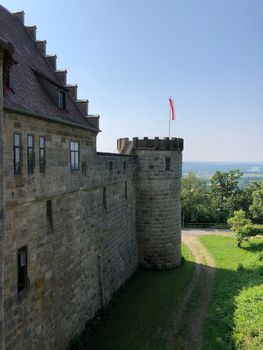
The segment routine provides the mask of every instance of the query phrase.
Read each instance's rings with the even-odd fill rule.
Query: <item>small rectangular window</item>
[[[9,89],[11,88],[10,77],[10,70],[11,66],[10,63],[10,59],[9,61],[6,55],[4,56],[3,65],[3,88],[5,89]]]
[[[77,142],[70,142],[70,158],[71,170],[79,170],[79,143]]]
[[[125,199],[129,198],[128,197],[128,188],[127,181],[125,181]]]
[[[106,211],[107,208],[107,202],[106,193],[106,189],[104,186],[103,191],[103,206]]]
[[[113,163],[111,160],[109,163],[109,169],[111,173],[113,169]]]
[[[45,142],[45,138],[44,136],[40,136],[39,139],[39,169],[40,173],[45,173],[46,159],[46,153]]]
[[[34,139],[33,135],[28,135],[27,138],[27,152],[28,170],[28,174],[33,174],[34,172],[35,155],[34,154]]]
[[[27,288],[28,281],[27,272],[27,246],[24,246],[18,250],[18,256],[17,254],[18,260],[18,283],[17,288],[18,286],[18,292],[19,292]]]
[[[170,170],[171,162],[171,158],[165,158],[165,169],[166,171]]]
[[[14,144],[13,148],[14,154],[14,174],[17,175],[21,175],[22,169],[22,150],[21,139],[21,135],[16,133],[14,135]]]
[[[126,170],[126,161],[124,161],[123,164],[123,169]]]
[[[52,232],[53,230],[53,215],[52,200],[48,200],[46,204],[46,214],[48,229],[49,232]]]
[[[81,164],[81,171],[83,176],[86,176],[87,172],[87,166],[86,161],[83,161]]]
[[[66,110],[66,92],[61,90],[59,90],[59,108],[62,109]]]

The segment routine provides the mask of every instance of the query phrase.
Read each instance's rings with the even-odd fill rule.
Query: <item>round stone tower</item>
[[[137,186],[137,215],[136,219],[138,240],[140,259],[140,264],[146,268],[163,269],[172,268],[180,264],[181,258],[181,201],[180,184],[182,169],[182,161],[183,139],[173,138],[158,139],[160,138],[150,139],[146,138],[142,139],[134,138],[131,142],[128,138],[118,140],[118,152],[134,154],[138,156]]]

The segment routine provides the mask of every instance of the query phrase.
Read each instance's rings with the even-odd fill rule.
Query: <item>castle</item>
[[[118,154],[96,152],[96,137],[99,132],[99,116],[88,114],[88,100],[77,100],[77,85],[68,85],[66,81],[66,71],[58,71],[56,65],[56,55],[46,55],[46,41],[36,40],[36,26],[24,26],[24,12],[10,13],[0,5],[0,299],[0,348],[4,350],[29,349],[65,349],[70,339],[82,330],[86,321],[107,304],[116,290],[127,280],[140,264],[146,268],[164,269],[175,267],[181,261],[180,186],[183,140],[177,138],[131,139],[118,139]]]

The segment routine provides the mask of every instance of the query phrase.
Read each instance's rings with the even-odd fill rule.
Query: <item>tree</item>
[[[226,222],[227,218],[233,214],[235,210],[239,208],[239,196],[241,191],[239,188],[239,180],[242,175],[241,171],[237,169],[228,172],[224,172],[216,171],[214,175],[212,176],[211,181],[212,202],[216,215],[218,222]]]
[[[254,191],[257,191],[260,187],[260,183],[256,182],[252,182],[241,188],[238,197],[238,201],[239,209],[241,209],[245,211],[248,218],[252,220],[253,220],[253,216],[252,211],[253,211],[251,206],[253,201],[253,195]]]
[[[252,194],[252,203],[249,208],[249,211],[254,219],[258,222],[259,222],[263,223],[263,181],[261,181],[261,182],[257,189],[254,190]]]
[[[182,214],[184,223],[203,222],[209,222],[213,221],[211,214],[211,195],[209,189],[208,183],[206,179],[198,177],[194,172],[190,172],[187,176],[183,177],[181,182],[182,186],[181,197],[182,195]]]
[[[246,213],[242,210],[237,210],[239,211],[235,211],[233,216],[228,219],[227,222],[231,227],[231,228],[235,233],[238,247],[239,246],[240,246],[243,240],[245,235],[244,228],[245,227],[252,224],[251,220],[246,218]]]

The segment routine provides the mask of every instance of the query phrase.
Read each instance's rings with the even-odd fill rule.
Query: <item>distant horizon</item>
[[[31,0],[4,0],[0,3],[11,12],[22,8],[25,13],[25,25],[37,25],[37,40],[47,40],[47,54],[57,54],[58,70],[67,69],[68,83],[78,85],[78,99],[89,98],[89,114],[100,114],[100,133],[97,138],[97,150],[103,152],[114,152],[116,148],[116,140],[120,137],[135,137],[169,135],[169,96],[174,100],[176,117],[171,123],[171,135],[185,139],[184,158],[200,162],[199,158],[208,159],[224,159],[228,162],[247,162],[242,159],[258,158],[262,160],[263,140],[263,48],[262,42],[263,24],[263,0],[215,1],[200,1],[191,0],[184,2],[178,0],[156,1],[134,1],[111,0],[68,2],[66,6],[63,0],[39,2]],[[63,7],[63,15],[59,15]]]
[[[232,161],[228,160],[224,161],[218,160],[184,160],[183,158],[183,162],[200,163],[200,162],[207,163],[245,163],[243,164],[252,163],[258,163],[263,164],[263,160],[261,161],[250,161],[252,160],[246,161],[236,161],[238,160]]]

